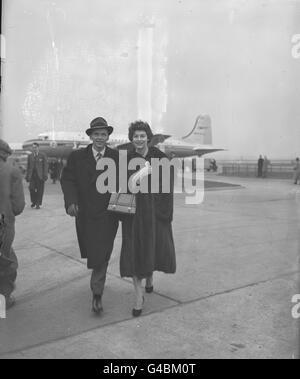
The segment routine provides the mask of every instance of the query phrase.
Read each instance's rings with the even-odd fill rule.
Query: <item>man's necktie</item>
[[[34,154],[34,169],[36,169],[37,161],[37,154]]]
[[[96,159],[97,163],[102,157],[102,155],[99,151],[98,154],[96,155]]]

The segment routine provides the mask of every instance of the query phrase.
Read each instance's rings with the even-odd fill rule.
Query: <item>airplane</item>
[[[24,174],[26,170],[27,166],[27,161],[28,155],[32,152],[28,151],[25,151],[22,147],[22,143],[9,143],[9,145],[12,150],[12,154],[8,157],[7,161],[13,166],[19,169],[22,174]]]
[[[178,157],[179,158],[202,156],[202,155],[219,151],[224,151],[224,149],[212,146],[212,132],[210,115],[199,115],[196,119],[195,123],[191,132],[180,139],[171,138],[171,135],[159,133],[154,135],[150,143],[151,146],[156,146],[170,158]],[[31,150],[33,142],[37,142],[40,147],[40,151],[44,152],[49,158],[55,158],[66,159],[72,151],[85,147],[92,142],[84,132],[46,132],[38,135],[38,139],[33,139],[23,142],[23,150]],[[110,147],[122,150],[132,148],[132,144],[128,139],[127,135],[113,133],[110,137],[108,144]]]

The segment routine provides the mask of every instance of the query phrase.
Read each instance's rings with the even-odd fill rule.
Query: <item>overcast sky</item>
[[[11,142],[21,142],[53,127],[57,130],[85,130],[92,118],[101,115],[114,125],[118,133],[126,133],[129,122],[137,118],[137,55],[138,33],[143,21],[151,18],[154,24],[153,39],[152,127],[180,137],[189,133],[198,114],[209,114],[212,120],[214,144],[229,149],[227,156],[248,157],[265,154],[272,158],[289,158],[300,154],[300,59],[294,59],[291,54],[291,39],[294,34],[300,34],[300,1],[242,0],[75,0],[4,0],[4,26],[3,31],[6,41],[6,57],[3,70],[4,83],[1,101],[1,114],[5,138]]]

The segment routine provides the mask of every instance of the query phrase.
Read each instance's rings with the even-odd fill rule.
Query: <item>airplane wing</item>
[[[192,149],[198,154],[196,155],[201,156],[205,154],[212,153],[220,151],[224,151],[224,149],[215,148],[205,147],[196,147]]]
[[[165,141],[167,139],[171,137],[171,135],[157,134],[155,134],[149,144],[149,146],[154,146]],[[126,143],[114,146],[119,150],[130,150],[132,147],[132,143],[130,142]]]

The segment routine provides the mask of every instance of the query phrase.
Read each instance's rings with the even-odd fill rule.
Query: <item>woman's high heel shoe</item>
[[[134,317],[139,317],[142,313],[142,309],[137,309],[133,308],[132,311],[133,318]]]
[[[153,277],[152,275],[147,278],[146,279],[145,289],[146,293],[152,293],[153,291]]]
[[[145,288],[146,293],[152,293],[154,288],[153,286],[147,287],[146,285]]]
[[[139,317],[142,313],[143,308],[139,309],[137,309],[133,308],[132,311],[133,318],[134,317]],[[144,295],[143,297],[143,305],[144,303]]]

